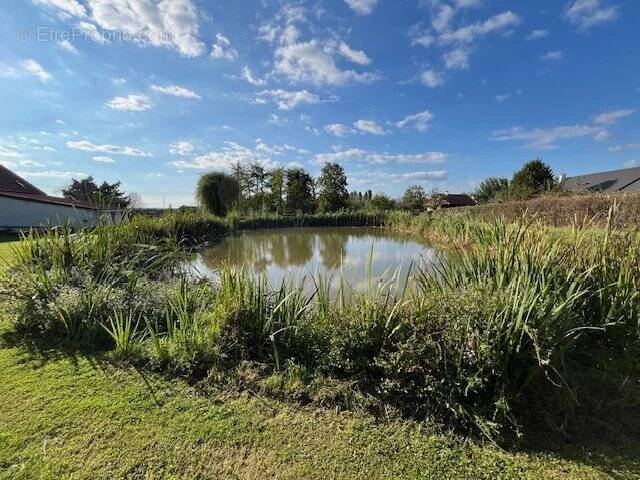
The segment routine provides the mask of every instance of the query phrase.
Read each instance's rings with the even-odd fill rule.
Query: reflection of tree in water
[[[318,236],[320,243],[320,253],[324,267],[330,270],[336,269],[340,267],[344,258],[346,251],[346,247],[349,240],[349,236],[342,232],[336,231],[331,231]]]
[[[284,240],[286,235],[279,233],[269,234],[270,245],[271,257],[274,263],[279,267],[283,269],[287,267],[287,254]]]
[[[297,233],[295,232],[290,232],[285,236],[285,241],[288,264],[292,266],[303,266],[313,258],[314,235],[304,232]]]

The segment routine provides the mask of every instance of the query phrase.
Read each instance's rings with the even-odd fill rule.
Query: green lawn
[[[0,479],[43,478],[295,478],[303,479],[343,478],[573,478],[578,479],[624,477],[633,478],[640,470],[638,462],[588,453],[561,456],[546,454],[509,453],[492,446],[480,446],[443,436],[431,435],[411,423],[382,425],[365,416],[312,409],[258,397],[213,397],[204,395],[180,380],[167,380],[130,369],[117,369],[95,357],[64,355],[50,351],[34,353],[35,349],[15,344],[9,334],[3,334],[0,354]]]
[[[17,242],[9,241],[0,241],[0,265],[2,265],[3,261],[8,261],[12,256],[12,247]]]

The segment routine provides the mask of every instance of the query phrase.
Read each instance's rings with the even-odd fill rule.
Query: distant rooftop
[[[567,190],[577,192],[584,191],[610,193],[621,192],[640,192],[640,167],[601,172],[565,178],[562,185]]]

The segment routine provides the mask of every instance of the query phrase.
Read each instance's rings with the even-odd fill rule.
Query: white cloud
[[[96,145],[88,141],[84,140],[82,141],[70,141],[66,143],[67,147],[74,150],[103,153],[116,155],[120,155],[144,157],[150,157],[153,155],[136,148],[127,146],[122,147],[120,146],[105,144],[107,145]]]
[[[192,0],[86,0],[87,9],[76,0],[36,0],[36,3],[57,8],[63,15],[89,19],[79,23],[78,27],[93,40],[102,43],[108,42],[96,27],[100,27],[104,31],[122,33],[119,37],[140,45],[149,45],[174,49],[184,56],[195,57],[203,54],[206,50],[204,43],[199,38],[198,12]]]
[[[428,130],[430,121],[433,119],[434,115],[426,109],[425,111],[421,112],[411,115],[406,116],[403,120],[399,121],[394,125],[399,128],[412,127],[422,132],[426,131]]]
[[[190,154],[195,149],[191,143],[184,141],[177,141],[169,145],[169,150],[170,154],[175,155],[185,156]]]
[[[59,42],[58,41],[58,45],[63,49],[68,52],[73,54],[77,54],[78,52],[76,48],[67,40],[63,40]]]
[[[77,28],[83,32],[85,38],[100,44],[103,45],[110,43],[109,39],[101,32],[98,29],[94,24],[87,22],[78,22]]]
[[[492,33],[499,32],[518,25],[522,22],[521,18],[516,14],[511,11],[506,11],[489,18],[484,21],[464,26],[454,31],[447,31],[440,34],[439,41],[444,44],[451,43],[469,43],[473,41],[477,38]]]
[[[338,52],[344,57],[350,61],[362,65],[368,65],[372,63],[371,59],[367,56],[365,52],[360,50],[354,50],[348,45],[344,42],[340,42],[338,49]]]
[[[444,84],[444,80],[442,74],[432,69],[430,69],[422,72],[420,78],[422,83],[427,86],[431,88],[435,88]]]
[[[460,47],[444,54],[443,57],[447,69],[467,69],[469,66],[468,60],[469,56],[469,52],[467,49]]]
[[[561,60],[564,56],[564,54],[561,50],[558,50],[554,51],[550,51],[540,57],[541,60],[548,61],[557,61]]]
[[[152,85],[151,88],[153,91],[164,94],[179,97],[191,99],[202,99],[199,95],[192,91],[183,87],[176,85],[164,86]]]
[[[272,166],[277,165],[270,159],[270,152],[275,151],[259,140],[256,143],[256,148],[249,148],[238,144],[234,142],[225,142],[223,147],[217,151],[212,151],[189,160],[173,161],[172,165],[181,169],[208,170],[228,170],[233,164],[238,163],[249,165],[254,163],[258,163],[264,166]]]
[[[238,57],[238,51],[231,47],[230,40],[225,36],[219,33],[216,36],[216,41],[213,46],[212,53],[213,58],[220,58],[232,61]]]
[[[106,105],[112,109],[122,111],[131,111],[133,112],[149,110],[152,106],[150,99],[145,95],[130,95],[126,97],[116,97],[108,101]]]
[[[39,63],[32,59],[28,59],[20,62],[21,67],[30,74],[39,78],[43,82],[49,81],[52,77]]]
[[[252,85],[257,86],[262,86],[266,84],[265,80],[261,79],[253,74],[253,73],[250,68],[246,65],[245,65],[242,70],[242,78]]]
[[[557,147],[556,142],[563,140],[589,136],[598,141],[605,140],[608,136],[608,132],[601,127],[596,127],[588,125],[574,125],[572,126],[563,126],[545,129],[541,128],[537,128],[529,130],[519,127],[503,130],[499,130],[492,132],[492,139],[498,141],[521,140],[525,142],[525,146],[531,148],[540,148],[545,149]]]
[[[454,0],[454,4],[455,4],[457,8],[473,8],[477,7],[482,6],[482,0]]]
[[[536,29],[538,30],[534,30],[525,38],[528,40],[534,40],[543,38],[549,35],[549,32],[546,30]]]
[[[496,101],[500,103],[501,103],[511,98],[512,95],[510,94],[502,94],[504,95],[499,95],[495,96]]]
[[[623,167],[628,168],[632,168],[637,167],[640,165],[640,161],[636,160],[628,160],[623,163]]]
[[[85,7],[76,0],[34,0],[35,4],[57,9],[62,13],[67,16],[83,17],[87,14]]]
[[[381,153],[355,148],[339,150],[329,153],[317,154],[315,157],[316,163],[323,164],[326,162],[346,162],[350,161],[354,162],[359,161],[371,164],[439,164],[444,162],[447,158],[446,154],[439,152],[429,152],[414,154],[397,154]]]
[[[600,125],[610,125],[615,123],[619,120],[627,117],[632,115],[637,111],[634,109],[621,109],[619,110],[611,111],[602,113],[594,117],[594,123]]]
[[[629,144],[618,145],[608,148],[608,151],[614,153],[619,153],[626,150],[633,149],[639,149],[640,147],[640,143],[627,143]]]
[[[361,132],[364,133],[376,135],[386,135],[387,131],[381,126],[374,121],[370,120],[359,119],[353,124],[356,129]]]
[[[63,171],[39,171],[35,172],[23,171],[19,171],[15,173],[21,177],[42,178],[53,178],[58,179],[75,178],[79,178],[86,177],[89,175],[83,172]]]
[[[343,137],[348,134],[353,133],[353,129],[346,125],[339,123],[333,123],[331,124],[325,125],[324,130],[329,133],[337,137]]]
[[[367,15],[371,13],[377,4],[378,0],[345,0],[348,6],[355,12],[360,15]]]
[[[264,100],[267,97],[274,101],[277,105],[279,110],[290,110],[301,104],[314,104],[320,102],[320,98],[315,94],[307,90],[295,91],[289,91],[281,89],[275,90],[264,90],[258,93],[256,98]]]
[[[365,83],[377,80],[379,75],[369,72],[358,73],[352,70],[341,70],[336,64],[335,60],[319,41],[315,39],[307,42],[286,44],[277,48],[275,52],[275,71],[279,74],[294,82],[308,82],[316,84],[341,85],[348,83]]]
[[[115,161],[113,158],[106,156],[95,156],[91,158],[96,162],[108,164],[115,163]]]
[[[615,20],[619,14],[616,6],[604,6],[602,0],[575,0],[567,9],[565,13],[566,18],[580,29],[587,29],[593,26]]]

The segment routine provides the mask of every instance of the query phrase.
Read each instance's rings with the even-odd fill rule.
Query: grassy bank
[[[105,478],[244,478],[320,479],[459,478],[514,479],[560,478],[579,479],[631,478],[639,472],[638,460],[612,451],[564,449],[555,453],[508,453],[490,445],[483,446],[434,433],[407,422],[382,425],[365,416],[302,407],[262,397],[230,395],[217,396],[205,395],[181,380],[172,380],[127,368],[114,368],[104,357],[42,345],[37,349],[5,333],[0,348],[0,404],[7,406],[0,415],[0,478],[12,479]]]

